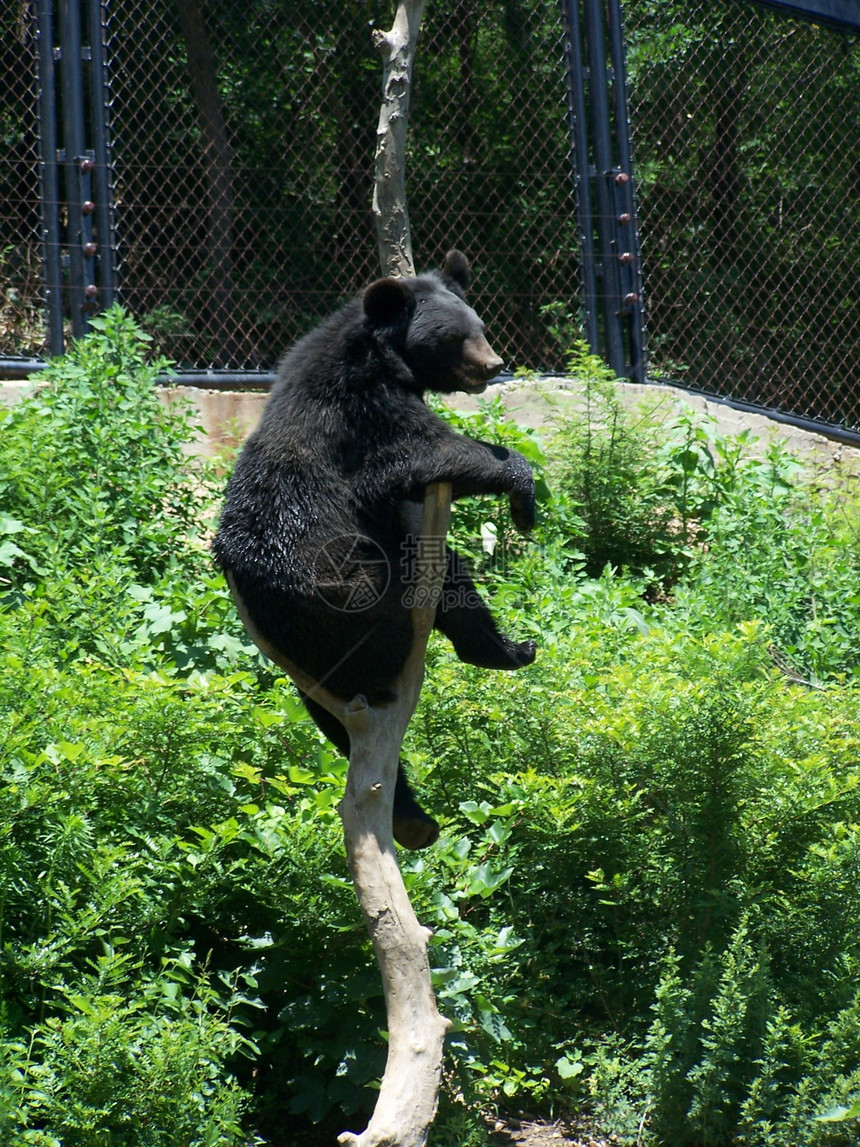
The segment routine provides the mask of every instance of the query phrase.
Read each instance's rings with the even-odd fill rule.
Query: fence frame
[[[573,174],[580,240],[584,330],[591,352],[605,359],[617,377],[646,382],[646,345],[639,235],[627,89],[621,0],[562,0]]]
[[[46,341],[50,356],[63,351],[63,302],[71,303],[72,334],[77,337],[86,332],[90,314],[117,298],[117,240],[112,200],[114,182],[110,144],[110,89],[106,41],[106,0],[33,0],[39,81],[38,103],[43,269]],[[621,0],[559,0],[566,69],[571,172],[576,202],[581,264],[583,325],[590,348],[606,359],[617,375],[645,383],[647,379],[642,274],[626,83]],[[744,0],[745,4],[832,27],[847,33],[860,31],[860,17],[853,0]],[[165,382],[214,389],[266,389],[275,378],[271,370],[191,369],[172,373]],[[714,395],[702,388],[680,384],[683,388],[739,409],[754,411],[853,445],[860,445],[860,431],[741,399]],[[23,378],[44,366],[42,359],[0,359],[0,378]],[[60,226],[61,178],[67,190],[68,234],[64,242]],[[64,262],[71,273],[71,285],[63,286]]]
[[[73,338],[82,337],[89,328],[89,315],[111,305],[116,295],[116,236],[114,231],[109,133],[109,103],[102,0],[86,0],[88,45],[82,44],[83,25],[80,0],[59,0],[59,21],[55,20],[54,0],[35,0],[39,77],[39,159],[42,194],[41,211],[47,346],[50,355],[61,355],[64,346],[59,174],[63,169],[68,228],[69,294]],[[59,105],[62,109],[62,149],[59,145]],[[59,47],[54,47],[55,30],[59,31]],[[90,115],[85,113],[88,94]]]
[[[778,10],[784,15],[816,22],[822,22],[839,28],[856,30],[860,29],[860,12],[858,12],[855,0],[751,0],[761,6]]]

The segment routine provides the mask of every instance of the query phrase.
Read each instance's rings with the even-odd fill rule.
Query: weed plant
[[[404,748],[412,770],[444,826],[436,848],[400,858],[420,918],[435,929],[430,958],[441,1010],[453,1018],[437,1144],[484,1142],[482,1112],[503,1107],[584,1110],[621,1143],[697,1147],[848,1147],[858,1139],[860,868],[857,501],[849,482],[818,491],[782,448],[723,438],[683,409],[665,428],[624,412],[609,380],[581,355],[589,400],[546,446],[490,404],[477,415],[450,415],[457,428],[524,450],[538,471],[542,521],[529,545],[511,530],[505,506],[474,500],[457,504],[453,529],[505,629],[540,640],[537,664],[513,676],[460,665],[442,639],[432,639],[424,694]],[[145,338],[118,308],[42,378],[36,391],[0,419],[0,1143],[57,1147],[280,1144],[294,1119],[359,1124],[372,1103],[384,1056],[382,991],[346,872],[336,811],[347,768],[307,721],[290,687],[249,646],[205,551],[220,486],[188,449],[195,431],[186,414],[157,401]]]

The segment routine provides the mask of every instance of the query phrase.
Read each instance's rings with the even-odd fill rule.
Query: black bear
[[[408,592],[415,564],[415,543],[426,486],[437,481],[452,482],[454,499],[476,494],[508,494],[515,526],[526,532],[534,523],[534,479],[527,460],[514,451],[456,434],[423,401],[425,391],[480,393],[503,364],[485,339],[483,323],[464,299],[471,271],[464,254],[451,250],[441,271],[404,279],[382,278],[303,338],[285,355],[258,428],[246,442],[229,485],[213,551],[249,624],[251,634],[265,652],[275,650],[345,702],[360,692],[372,706],[393,699],[393,687],[411,649],[412,629]],[[501,634],[455,552],[448,548],[445,586],[434,624],[451,641],[460,659],[490,669],[515,669],[534,661],[534,642],[516,643]],[[407,848],[425,847],[438,837],[438,824],[419,807],[400,768],[394,800],[394,835]],[[309,696],[301,697],[321,730],[345,756],[350,752],[347,729]]]

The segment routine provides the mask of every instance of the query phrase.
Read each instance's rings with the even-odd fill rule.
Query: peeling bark
[[[373,39],[383,58],[383,97],[377,131],[373,212],[376,219],[378,244],[384,275],[414,275],[414,267],[405,186],[405,161],[412,68],[419,28],[426,0],[400,0],[392,27],[388,32],[374,30]]]
[[[345,1147],[424,1147],[436,1112],[443,1060],[443,1041],[450,1024],[437,1010],[427,955],[431,932],[420,925],[411,906],[397,862],[392,832],[392,804],[402,741],[419,699],[423,679],[425,651],[445,573],[444,548],[419,544],[412,650],[395,688],[395,704],[372,710],[360,696],[349,703],[343,718],[350,734],[351,751],[346,793],[340,808],[350,872],[381,971],[389,1031],[388,1058],[377,1102],[368,1127],[361,1133],[343,1132],[338,1139]],[[399,0],[392,29],[374,32],[374,41],[384,57],[383,96],[378,125],[373,205],[382,273],[396,277],[415,275],[405,185],[406,145],[412,66],[425,0]],[[426,489],[421,538],[444,538],[447,534],[451,505],[451,485],[440,483]]]
[[[419,542],[412,650],[394,689],[396,701],[383,707],[371,707],[361,694],[344,704],[257,635],[238,594],[233,593],[243,622],[260,649],[291,676],[299,688],[339,719],[349,731],[351,749],[346,790],[340,809],[349,868],[363,915],[380,967],[386,1004],[389,1037],[386,1067],[374,1112],[366,1129],[358,1134],[347,1130],[338,1137],[343,1147],[425,1147],[437,1107],[443,1059],[443,1041],[451,1023],[439,1014],[432,988],[428,952],[431,933],[415,917],[398,865],[392,830],[393,797],[403,738],[419,699],[424,673],[425,651],[445,573],[445,547]],[[425,0],[400,0],[392,30],[373,34],[384,60],[384,89],[377,136],[375,191],[373,201],[382,273],[394,277],[414,274],[405,185],[406,140],[412,61]],[[451,485],[443,482],[427,487],[420,539],[446,538],[451,508]]]
[[[344,718],[350,734],[351,748],[346,794],[340,807],[350,871],[382,974],[389,1031],[388,1057],[377,1103],[364,1133],[343,1132],[338,1139],[346,1147],[424,1147],[436,1112],[443,1060],[443,1041],[450,1024],[437,1010],[427,953],[432,932],[418,924],[397,864],[392,831],[393,794],[403,738],[418,701],[423,680],[425,651],[445,573],[444,548],[419,543],[412,651],[395,688],[396,703],[373,711],[362,698],[352,699]],[[399,0],[393,25],[389,32],[375,31],[374,42],[383,55],[383,97],[378,125],[373,205],[382,273],[396,277],[415,275],[405,186],[406,146],[412,67],[425,0]],[[451,485],[442,483],[430,486],[425,494],[421,538],[444,538],[447,534],[451,505]]]
[[[408,897],[397,862],[392,833],[391,813],[395,780],[403,737],[418,701],[423,680],[425,651],[444,574],[444,562],[434,562],[421,561],[416,601],[428,604],[413,610],[414,639],[410,656],[396,686],[397,701],[389,707],[372,709],[359,697],[348,704],[345,718],[352,745],[346,794],[340,807],[350,871],[382,974],[389,1030],[388,1058],[377,1103],[368,1127],[360,1134],[342,1132],[338,1141],[348,1147],[423,1147],[436,1112],[443,1059],[443,1040],[451,1023],[439,1014],[431,984],[427,951],[432,932],[419,924]],[[433,538],[447,535],[451,490],[448,484],[431,485],[425,498],[421,537]],[[419,555],[436,553],[439,547],[419,545]]]

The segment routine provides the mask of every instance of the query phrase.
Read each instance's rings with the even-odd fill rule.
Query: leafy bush
[[[613,378],[603,363],[580,346],[570,357],[571,374],[583,380],[584,404],[581,416],[566,420],[549,446],[555,462],[551,472],[565,515],[565,526],[573,544],[583,552],[585,573],[598,578],[607,565],[639,571],[647,569],[668,578],[674,567],[673,554],[688,541],[682,528],[676,528],[674,493],[653,461],[657,448],[656,432],[647,420],[636,420],[625,414],[617,395]]]
[[[231,1023],[222,999],[201,976],[190,972],[190,959],[166,962],[156,979],[132,982],[142,969],[121,952],[106,945],[104,954],[93,961],[91,974],[66,993],[66,1016],[50,1016],[33,1031],[28,1043],[13,1039],[0,1044],[0,1123],[5,1141],[76,1147],[99,1147],[106,1142],[144,1147],[180,1142],[194,1147],[247,1142],[239,1120],[248,1098],[224,1070],[224,1062],[243,1048],[255,1050]]]
[[[719,494],[707,524],[707,546],[693,555],[688,581],[678,588],[675,612],[695,628],[705,623],[726,627],[757,617],[767,622],[774,655],[785,670],[799,680],[814,684],[840,673],[856,674],[860,662],[860,651],[856,639],[860,615],[857,550],[860,508],[849,488],[814,489],[804,477],[800,466],[777,442],[760,456],[743,454],[744,440],[721,444],[723,464],[718,471]]]
[[[594,1055],[591,1089],[602,1124],[622,1141],[647,1144],[718,1145],[735,1142],[756,1147],[780,1147],[788,1142],[803,1147],[852,1147],[856,1142],[856,1127],[844,1102],[856,1096],[860,1082],[857,1033],[860,998],[856,994],[820,1032],[804,1028],[784,1006],[773,1006],[774,987],[767,952],[752,940],[744,920],[719,956],[708,949],[691,974],[684,975],[676,953],[667,954],[652,1008],[653,1019],[636,1053],[610,1037]]]
[[[444,824],[437,847],[400,860],[420,918],[435,930],[430,956],[441,1009],[453,1018],[438,1142],[482,1142],[481,1110],[507,1104],[587,1107],[622,1143],[837,1147],[856,1141],[860,815],[858,649],[857,499],[848,486],[814,490],[786,452],[721,437],[683,411],[661,432],[621,412],[605,378],[596,381],[601,418],[586,410],[547,449],[490,403],[477,415],[448,415],[457,427],[523,449],[539,470],[541,518],[533,543],[514,534],[504,505],[475,499],[457,505],[453,529],[505,629],[541,644],[534,667],[494,677],[458,662],[441,638],[432,639],[424,694],[404,747],[412,771]],[[206,468],[190,454],[188,417],[155,402],[144,342],[122,311],[114,311],[4,420],[0,443],[0,642],[4,651],[0,690],[0,1139],[11,1144],[246,1144],[283,1134],[285,1118],[357,1120],[373,1102],[384,1051],[381,987],[347,876],[336,812],[347,765],[322,743],[285,683],[251,649],[204,548],[217,494]]]
[[[27,534],[30,559],[58,570],[92,564],[107,550],[116,550],[141,582],[149,583],[168,566],[174,550],[198,524],[194,519],[198,508],[183,450],[197,433],[183,409],[166,410],[157,397],[156,376],[166,365],[162,360],[146,361],[143,354],[149,339],[119,307],[90,320],[95,333],[74,345],[66,357],[53,361],[39,378],[36,394],[3,413],[4,460],[0,489],[4,512],[21,522]]]
[[[515,632],[539,617],[543,646],[536,666],[514,679],[494,679],[492,704],[481,692],[480,674],[442,658],[412,733],[422,739],[437,799],[456,806],[457,778],[465,770],[481,786],[486,810],[515,798],[522,815],[494,862],[511,868],[504,913],[487,904],[486,923],[510,922],[523,943],[503,1014],[518,1065],[534,1064],[514,1090],[547,1095],[560,1086],[596,1104],[603,1124],[633,1142],[713,1144],[734,1142],[836,1144],[854,1142],[858,1076],[819,1031],[851,1026],[858,952],[854,939],[860,905],[851,876],[857,857],[856,689],[844,683],[857,669],[857,501],[848,488],[816,490],[779,445],[760,451],[747,435],[725,440],[684,412],[655,439],[624,422],[645,485],[666,512],[643,520],[670,528],[651,532],[650,569],[635,546],[641,503],[614,506],[624,525],[613,564],[598,581],[583,580],[571,551],[571,509],[593,504],[576,495],[575,475],[615,452],[623,416],[604,380],[616,420],[601,426],[589,409],[560,432],[549,474],[554,496],[545,502],[540,554],[525,555],[505,577],[532,587],[531,619],[509,614]],[[652,1064],[663,1029],[642,1027],[652,1002],[672,999],[674,1023],[664,1022],[673,1051]],[[574,545],[593,554],[604,535],[599,511],[591,521],[582,513]],[[549,1022],[540,983],[552,984],[551,1016],[570,1015],[582,1034],[572,1039],[564,1021]],[[774,1059],[787,1030],[808,1055]],[[648,605],[657,568],[672,591]],[[517,600],[498,584],[493,608],[505,612]],[[762,1104],[778,1080],[785,1103]],[[622,469],[607,461],[608,487]]]
[[[814,1049],[819,1031],[851,1005],[860,954],[856,941],[860,910],[855,881],[860,805],[856,767],[858,693],[843,686],[812,692],[788,684],[773,668],[758,626],[703,642],[653,629],[647,637],[630,632],[620,663],[602,669],[590,663],[588,629],[596,621],[583,614],[581,628],[529,684],[516,677],[496,685],[492,705],[481,704],[477,676],[464,691],[461,667],[437,665],[432,706],[426,698],[412,736],[436,764],[427,783],[443,803],[465,770],[479,787],[475,798],[448,810],[466,833],[475,799],[500,842],[483,853],[494,870],[508,872],[503,900],[467,901],[461,910],[472,925],[490,930],[508,925],[523,943],[493,982],[505,993],[500,1015],[510,1036],[496,1050],[472,1029],[473,1055],[485,1066],[515,1054],[504,1082],[516,1080],[515,1094],[550,1095],[574,1084],[574,1094],[597,1104],[601,1122],[634,1142],[651,1120],[651,1142],[730,1143],[755,1094],[767,1027],[788,1015],[800,1041]],[[806,1057],[778,1069],[786,1089],[796,1089],[795,1117],[811,1121],[836,1103],[849,1103],[858,1086],[850,1071]],[[656,1034],[642,1028],[652,1006],[677,980],[688,1003],[676,1004],[671,1038],[687,1050],[666,1055],[657,1098],[650,1075],[629,1077],[647,1066]],[[788,1142],[785,1123],[775,1122],[772,1142]],[[618,1046],[603,1032],[626,1033]],[[550,679],[568,666],[561,688]]]
[[[157,396],[156,375],[165,362],[145,358],[149,339],[120,307],[91,320],[94,331],[39,376],[34,394],[0,414],[0,589],[8,606],[25,604],[31,633],[29,655],[70,660],[92,656],[118,666],[136,663],[177,665],[183,669],[230,666],[236,653],[249,648],[221,580],[212,571],[205,544],[214,513],[215,484],[212,473],[187,454],[199,432],[181,403],[166,407]]]

